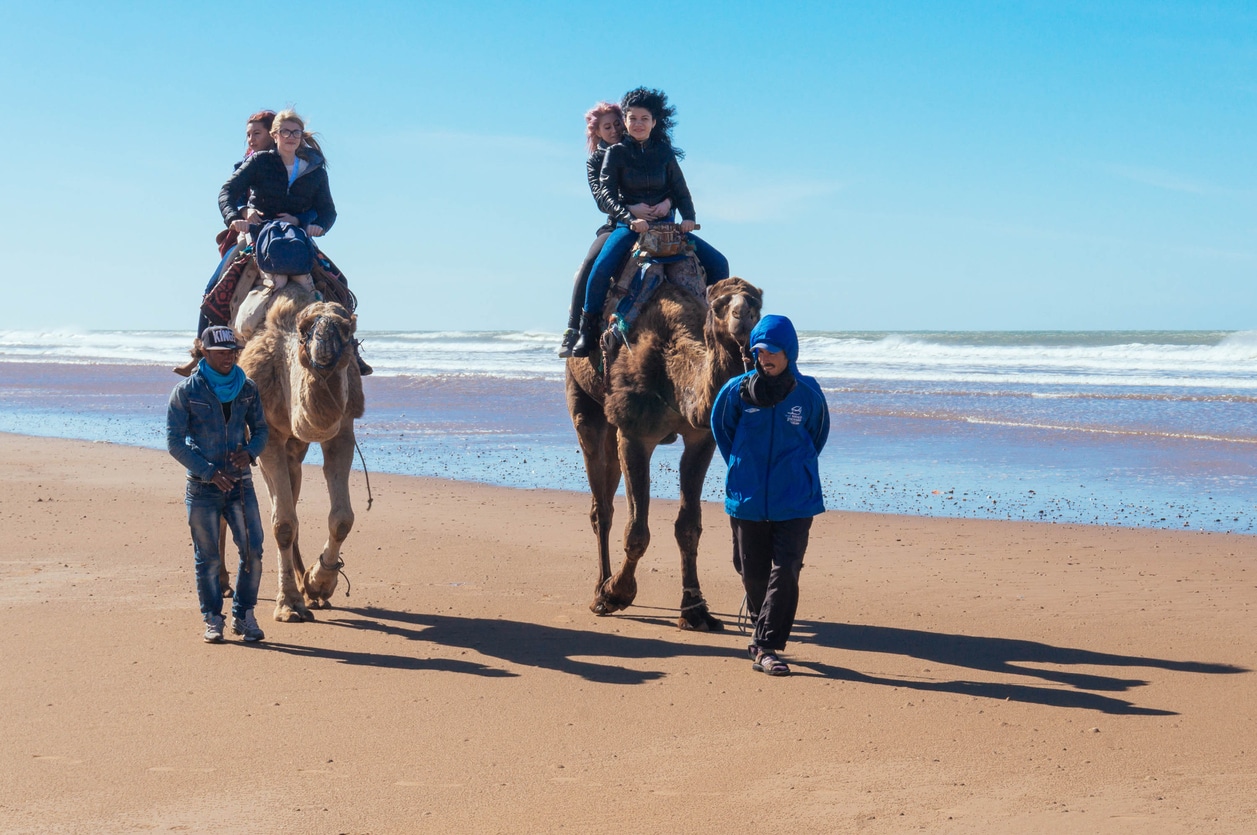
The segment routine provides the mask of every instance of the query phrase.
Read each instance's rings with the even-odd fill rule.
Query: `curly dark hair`
[[[670,146],[678,158],[684,158],[684,152],[673,145],[672,131],[676,124],[674,107],[668,103],[667,96],[662,90],[643,87],[638,87],[625,94],[621,101],[621,108],[626,113],[630,107],[644,108],[650,111],[655,122],[651,135],[652,139],[659,140]]]

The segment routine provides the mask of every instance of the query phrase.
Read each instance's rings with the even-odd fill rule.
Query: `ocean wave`
[[[825,381],[863,381],[868,383],[954,385],[971,391],[999,386],[1038,390],[1035,397],[1078,396],[1087,390],[1104,387],[1205,389],[1217,391],[1257,390],[1257,331],[1238,332],[934,333],[862,333],[816,332],[800,334],[802,370]],[[555,355],[559,334],[537,331],[363,331],[363,353],[382,376],[470,375],[561,380],[565,363]],[[191,334],[179,331],[63,331],[0,330],[0,361],[130,364],[172,364],[186,357]],[[1063,395],[1056,389],[1073,389],[1075,395]]]

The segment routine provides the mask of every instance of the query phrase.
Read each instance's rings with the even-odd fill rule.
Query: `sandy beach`
[[[180,467],[162,451],[0,434],[0,640],[6,672],[0,683],[6,730],[0,750],[0,830],[7,832],[801,832],[1249,832],[1257,815],[1257,542],[1241,535],[839,513],[818,518],[804,571],[796,639],[786,653],[795,675],[775,680],[751,671],[735,621],[742,592],[729,560],[728,526],[720,506],[707,505],[699,567],[706,597],[728,626],[724,633],[686,634],[673,626],[681,592],[670,501],[652,503],[654,541],[640,567],[637,605],[601,619],[587,611],[596,574],[586,497],[576,493],[487,487],[453,481],[373,474],[374,508],[367,513],[362,473],[352,475],[357,524],[344,552],[353,590],[311,624],[277,624],[260,604],[265,643],[210,646],[201,641]],[[309,472],[302,503],[304,542],[321,541],[326,502],[318,471]],[[275,568],[269,531],[262,598],[273,601]]]

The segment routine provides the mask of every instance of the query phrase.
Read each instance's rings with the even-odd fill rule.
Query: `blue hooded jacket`
[[[825,510],[818,470],[818,457],[827,440],[830,424],[827,403],[816,379],[797,373],[798,339],[791,321],[783,316],[765,315],[751,334],[751,346],[763,342],[783,349],[798,385],[780,402],[769,408],[757,407],[741,399],[741,382],[755,371],[730,379],[717,395],[712,412],[712,430],[719,449],[728,466],[725,508],[730,517],[752,521],[779,521],[816,516]]]

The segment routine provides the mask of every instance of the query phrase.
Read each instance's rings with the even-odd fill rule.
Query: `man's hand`
[[[252,463],[251,459],[248,453],[242,450],[237,450],[229,455],[229,462],[232,467],[238,470],[243,471],[247,469]]]
[[[235,481],[222,470],[218,468],[213,475],[210,480],[216,487],[225,492],[230,490],[234,487]]]

